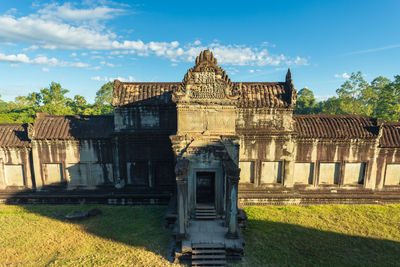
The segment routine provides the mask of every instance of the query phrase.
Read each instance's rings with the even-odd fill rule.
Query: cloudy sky
[[[287,68],[291,68],[296,89],[307,87],[313,90],[319,99],[334,95],[336,90],[352,72],[361,70],[368,81],[380,75],[391,78],[400,72],[400,0],[366,1],[236,1],[156,1],[88,1],[76,2],[54,1],[30,1],[15,0],[0,2],[0,92],[3,100],[13,100],[15,96],[26,94],[48,86],[54,80],[71,91],[70,95],[80,94],[92,102],[96,91],[106,82],[117,78],[126,81],[181,81],[187,69],[192,66],[195,58],[201,50],[209,48],[214,52],[220,65],[226,70],[232,81],[283,81]]]

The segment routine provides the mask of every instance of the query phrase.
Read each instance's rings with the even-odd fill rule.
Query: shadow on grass
[[[97,205],[39,205],[13,205],[24,208],[24,212],[76,225],[80,225],[84,231],[95,236],[113,241],[137,248],[143,248],[148,251],[158,255],[167,260],[167,251],[171,238],[171,233],[169,229],[164,229],[162,225],[166,207],[156,206],[119,206]],[[103,212],[101,215],[86,218],[81,220],[73,221],[68,220],[61,216],[57,216],[56,213],[68,214],[76,210],[87,212],[95,207]],[[65,238],[61,232],[59,238]],[[34,225],[38,223],[35,219]],[[74,257],[77,255],[66,255]],[[104,251],[108,248],[102,248]]]
[[[244,263],[238,265],[251,266],[399,266],[400,260],[400,242],[382,239],[355,236],[315,229],[302,226],[265,220],[256,220],[250,218],[243,233],[246,242]],[[171,238],[170,231],[162,227],[163,218],[167,208],[158,206],[119,206],[97,205],[17,205],[22,207],[28,212],[53,219],[81,225],[86,232],[102,238],[108,239],[134,247],[142,247],[148,251],[167,259],[167,249]],[[79,221],[68,222],[65,218],[54,216],[55,211],[67,214],[75,210],[87,211],[94,208],[99,208],[104,214]]]
[[[400,262],[400,242],[395,241],[354,236],[320,230],[297,225],[260,220],[255,220],[249,219],[247,230],[244,230],[244,236],[246,241],[245,254],[246,261],[243,265],[254,266],[364,266],[399,266]]]

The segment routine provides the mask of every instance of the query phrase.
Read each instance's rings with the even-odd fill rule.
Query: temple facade
[[[140,203],[158,204],[167,203],[171,197],[176,197],[181,221],[179,232],[184,237],[187,220],[196,216],[201,205],[213,205],[216,216],[229,221],[238,211],[233,202],[243,205],[258,204],[355,203],[384,203],[400,201],[400,122],[381,122],[373,118],[355,115],[293,115],[297,96],[289,70],[284,82],[232,82],[210,51],[205,50],[197,58],[194,66],[185,74],[182,82],[154,83],[130,83],[115,81],[113,96],[114,115],[110,116],[54,116],[38,113],[33,124],[0,124],[0,200],[26,202],[44,201],[53,202],[73,201],[102,202],[119,204]]]

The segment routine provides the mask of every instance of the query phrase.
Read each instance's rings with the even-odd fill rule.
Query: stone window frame
[[[129,160],[125,162],[126,170],[126,176],[127,180],[126,181],[127,185],[136,187],[141,188],[146,188],[146,189],[155,187],[154,186],[154,179],[153,179],[151,171],[152,171],[152,160],[145,160],[140,159],[136,160]],[[131,171],[129,167],[128,168],[128,164],[139,163],[137,162],[144,163],[145,163],[147,167],[147,175],[146,184],[142,185],[134,184],[133,181],[133,177],[131,177]],[[130,180],[130,184],[129,182]]]
[[[366,179],[368,176],[369,172],[368,167],[369,169],[369,160],[365,161],[364,161],[345,160],[344,160],[341,168],[342,170],[340,171],[341,179],[339,179],[340,183],[340,185],[348,187],[365,188],[366,184]],[[346,164],[348,164],[349,163],[364,163],[364,167],[363,182],[362,184],[344,184],[344,177]]]
[[[40,169],[43,185],[44,186],[53,186],[51,187],[58,186],[65,186],[68,182],[66,179],[66,172],[65,165],[66,167],[65,161],[58,161],[54,162],[48,161],[41,161],[40,164]],[[44,166],[46,164],[60,164],[61,166],[61,172],[62,178],[59,185],[49,185],[45,183]]]
[[[113,177],[114,166],[113,162],[107,161],[88,161],[83,163],[87,163],[89,167],[89,171],[90,177],[92,177],[93,165],[97,164],[100,165],[110,165],[111,167],[111,174]],[[114,183],[115,181],[110,181],[108,182]],[[79,163],[81,163],[80,161]],[[114,180],[114,176],[113,179]]]
[[[315,186],[318,187],[340,187],[343,183],[343,169],[344,171],[343,164],[344,166],[343,161],[332,161],[318,160],[316,161],[317,171],[316,170],[317,175],[315,181]],[[339,170],[338,183],[336,184],[320,184],[320,172],[321,162],[322,164],[327,163],[338,163],[339,165]]]
[[[297,186],[304,187],[314,187],[319,185],[316,183],[317,177],[317,170],[316,172],[317,166],[317,162],[313,161],[294,161],[293,166],[293,186],[299,187]],[[313,170],[312,179],[312,183],[302,184],[295,184],[294,180],[295,172],[294,174],[295,164],[297,163],[302,163],[313,164]]]
[[[6,166],[9,165],[22,165],[23,177],[23,186],[19,186],[17,187],[22,189],[24,188],[28,188],[27,173],[27,164],[22,163],[24,162],[18,163],[14,163],[8,164],[10,163],[5,163],[2,161],[1,161],[3,177],[4,179],[3,181],[5,186],[8,187],[7,183]]]
[[[67,174],[67,169],[70,167],[67,167],[68,165],[73,164],[86,164],[88,168],[87,171],[87,176],[89,177],[91,175],[90,170],[90,166],[91,162],[89,161],[79,161],[77,162],[65,162],[65,174]],[[70,179],[66,178],[69,176],[65,175],[64,178],[64,182],[70,184]],[[82,186],[86,186],[88,185],[81,184],[77,184],[77,186],[82,187]]]
[[[168,184],[164,184],[162,186],[159,182],[159,181],[156,176],[156,169],[159,163],[169,164],[171,162],[167,160],[159,160],[155,159],[157,160],[150,160],[151,162],[149,168],[150,166],[149,172],[151,172],[153,187],[160,187],[170,186],[174,184],[175,180],[175,175],[173,169],[171,171],[170,176],[171,174],[170,181],[172,183]]]
[[[384,172],[383,187],[387,189],[393,188],[394,189],[399,189],[400,187],[400,183],[397,185],[385,185],[386,180],[387,168],[388,165],[399,164],[400,166],[400,162],[396,162],[397,161],[393,162],[386,162],[385,165]]]
[[[257,186],[260,185],[260,176],[258,170],[260,170],[259,163],[261,167],[261,165],[260,160],[254,159],[250,159],[240,160],[239,158],[239,164],[240,166],[240,162],[252,162],[253,164],[253,182],[244,183],[239,181],[240,184],[244,184]]]
[[[259,166],[258,168],[257,177],[255,175],[255,180],[257,179],[258,184],[257,185],[276,186],[277,186],[279,187],[284,186],[285,180],[284,182],[285,174],[285,164],[288,162],[282,159],[278,159],[280,160],[259,160],[258,162]],[[280,162],[281,164],[280,178],[280,182],[272,183],[262,183],[261,181],[262,177],[262,163],[264,162]]]

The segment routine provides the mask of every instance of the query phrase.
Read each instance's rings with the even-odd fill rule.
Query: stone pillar
[[[188,196],[188,185],[187,180],[188,174],[189,160],[181,158],[177,160],[175,167],[176,180],[177,186],[177,206],[178,220],[177,225],[178,227],[177,240],[181,240],[187,238],[188,214],[187,206]]]
[[[33,162],[32,166],[34,174],[36,187],[37,190],[41,190],[43,186],[43,179],[41,173],[41,166],[40,155],[38,146],[39,146],[38,142],[36,140],[32,140],[31,142],[32,150],[32,162]]]
[[[232,239],[238,238],[238,225],[237,221],[238,207],[237,203],[238,201],[238,185],[239,177],[228,177],[228,198],[227,217],[228,217],[226,221],[227,223],[228,231],[226,237]]]
[[[186,238],[187,236],[187,179],[183,177],[176,177],[177,189],[177,201],[178,223],[178,230],[177,239],[181,240]]]
[[[283,183],[284,187],[293,187],[294,166],[294,162],[293,160],[289,160],[284,162],[284,170]]]
[[[120,182],[120,175],[119,160],[118,137],[116,136],[115,135],[112,139],[112,143],[113,161],[113,175],[114,183],[116,184]]]

